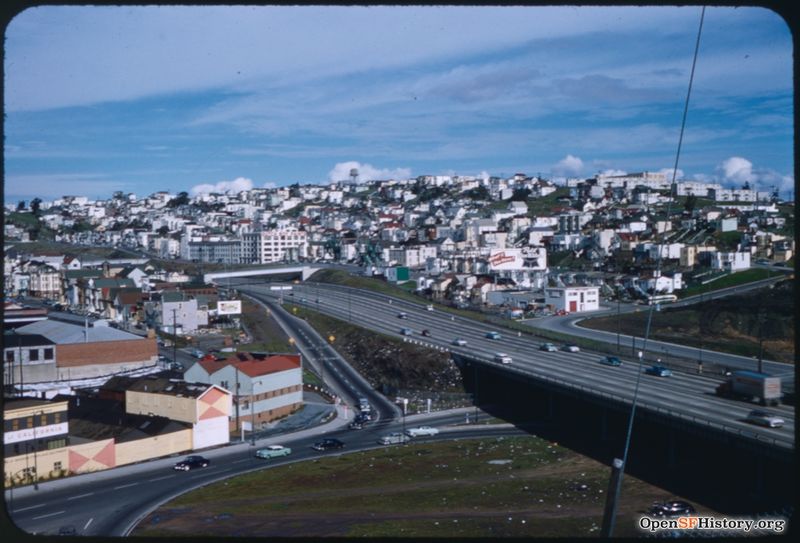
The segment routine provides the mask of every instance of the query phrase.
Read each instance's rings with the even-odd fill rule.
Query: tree
[[[40,213],[40,205],[42,201],[41,199],[37,197],[32,200],[31,199],[30,206],[31,210],[33,214],[33,215],[38,216]]]
[[[26,204],[25,200],[20,200],[18,203],[16,210],[18,211],[22,211],[25,209],[26,205]]]
[[[169,228],[165,225],[163,226],[161,226],[157,231],[158,234],[163,237],[167,235],[169,232]]]
[[[686,199],[684,204],[684,208],[688,213],[692,213],[696,206],[697,202],[697,197],[693,194],[689,194]]]
[[[520,188],[515,188],[512,194],[511,201],[524,201],[528,199],[531,193],[531,189],[524,187]]]
[[[171,208],[175,208],[184,205],[188,205],[190,202],[190,200],[187,192],[183,191],[178,193],[178,195],[167,203],[167,207]]]

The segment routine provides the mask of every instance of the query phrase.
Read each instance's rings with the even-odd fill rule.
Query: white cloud
[[[233,193],[238,193],[242,191],[251,190],[253,187],[253,181],[247,178],[239,177],[231,181],[221,181],[215,184],[202,184],[194,186],[190,189],[190,193],[192,196],[196,196],[200,194],[219,193],[224,193],[229,191]]]
[[[754,180],[753,171],[753,163],[742,157],[736,157],[734,156],[727,159],[717,166],[717,170],[722,176],[724,181],[736,183],[742,183],[749,182]]]
[[[557,176],[576,176],[580,175],[584,167],[583,161],[578,157],[568,154],[567,156],[552,167],[552,173]]]
[[[677,172],[674,178],[677,181],[684,179],[685,175],[683,170],[679,168],[677,170],[673,168],[662,168],[655,173],[660,173],[665,175],[665,176],[668,181],[672,181],[673,177],[673,172]]]
[[[348,161],[336,164],[332,170],[328,173],[329,180],[334,182],[341,181],[346,181],[350,179],[350,173],[352,169],[358,170],[358,181],[362,182],[374,180],[397,179],[406,179],[411,177],[411,170],[407,168],[383,169],[376,168],[369,164],[352,161]]]
[[[627,175],[627,172],[624,170],[609,168],[607,169],[601,170],[600,175],[607,176],[622,176]]]

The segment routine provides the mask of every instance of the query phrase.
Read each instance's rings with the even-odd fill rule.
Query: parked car
[[[512,363],[512,357],[504,353],[496,353],[494,357],[494,361],[497,362],[504,364],[508,364]]]
[[[335,438],[326,438],[321,441],[314,444],[312,447],[314,450],[321,451],[340,449],[344,447],[345,444],[341,441]]]
[[[423,329],[421,333],[421,335],[425,336],[426,337],[431,337],[431,332],[427,329]]]
[[[645,369],[645,373],[650,375],[654,375],[660,377],[668,377],[672,375],[672,371],[664,366],[654,365]]]
[[[169,366],[169,369],[173,371],[183,371],[183,369],[184,369],[182,364],[178,362],[171,362]]]
[[[394,444],[402,444],[410,441],[410,437],[399,432],[395,432],[382,436],[378,441],[378,443],[383,445]]]
[[[778,428],[783,426],[785,422],[784,419],[777,415],[763,410],[752,410],[747,416],[745,420],[750,423],[773,428]]]
[[[401,330],[401,334],[404,335],[408,336],[413,335],[413,330],[412,330],[408,328],[402,328]]]
[[[648,516],[661,517],[673,517],[691,515],[696,512],[695,508],[687,502],[679,500],[673,500],[675,501],[657,502],[653,504],[648,512]]]
[[[502,337],[500,333],[495,331],[491,331],[486,333],[485,337],[491,339],[495,340],[499,340],[503,338]]]
[[[403,312],[399,312],[401,313],[398,313],[397,318],[403,319],[407,319],[408,317],[407,313]]]
[[[189,470],[197,468],[206,467],[210,464],[210,461],[202,456],[196,455],[190,455],[183,460],[175,464],[174,467],[175,470],[189,471]]]
[[[255,454],[257,458],[265,459],[269,459],[288,455],[292,452],[291,448],[280,445],[270,445],[265,448],[257,450]]]
[[[562,351],[571,352],[579,352],[580,348],[576,345],[572,344],[566,344],[562,346]]]
[[[459,338],[455,338],[452,342],[453,345],[459,346],[463,346],[467,345],[467,341],[463,339]]]
[[[554,352],[558,350],[556,346],[554,344],[550,343],[542,343],[544,344],[540,345],[539,350],[550,352]]]
[[[618,367],[622,365],[622,363],[618,357],[614,356],[605,356],[598,361],[602,364]]]
[[[196,358],[199,359],[203,358],[206,354],[204,352],[198,349],[194,349],[191,351],[191,355]]]
[[[407,429],[406,434],[410,437],[431,436],[435,436],[440,432],[437,428],[426,426],[419,426],[421,427]]]

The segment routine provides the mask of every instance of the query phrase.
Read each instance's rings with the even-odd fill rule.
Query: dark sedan
[[[314,450],[321,451],[325,451],[329,450],[340,449],[344,447],[344,443],[338,439],[332,438],[326,438],[319,442],[315,443],[312,447]]]
[[[183,460],[175,464],[174,469],[177,470],[188,471],[192,469],[199,468],[207,467],[210,463],[210,461],[204,457],[196,455],[192,455],[187,457]]]

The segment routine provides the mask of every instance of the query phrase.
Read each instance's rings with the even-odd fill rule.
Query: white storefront
[[[564,311],[569,313],[591,311],[599,310],[599,287],[559,287],[545,288],[545,300],[546,304],[552,306],[554,311]]]

